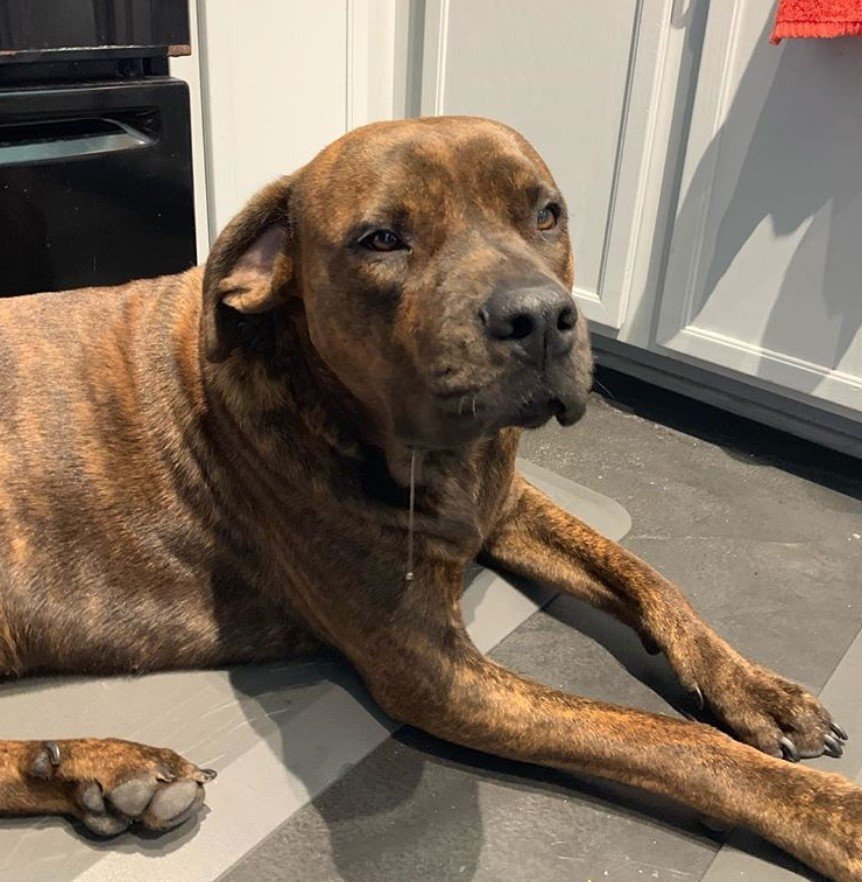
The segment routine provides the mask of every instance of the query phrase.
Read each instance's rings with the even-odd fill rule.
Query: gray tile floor
[[[521,453],[535,462],[619,500],[631,514],[635,525],[624,543],[682,585],[715,628],[748,655],[820,690],[862,627],[862,468],[859,462],[607,371],[598,376],[609,397],[595,396],[587,418],[574,430],[551,426],[526,436]],[[275,832],[260,847],[221,878],[230,882],[392,882],[446,880],[561,882],[702,879],[721,844],[721,837],[709,833],[686,811],[626,789],[494,759],[450,746],[410,729],[403,729]],[[495,657],[521,672],[566,690],[667,713],[679,713],[687,702],[661,658],[647,657],[627,629],[569,599],[560,598],[535,615],[494,650]]]

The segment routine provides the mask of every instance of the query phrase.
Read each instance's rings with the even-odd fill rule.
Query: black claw
[[[825,746],[824,751],[826,754],[835,758],[840,758],[843,754],[843,747],[837,739],[830,735],[825,735],[824,742]]]
[[[55,742],[43,742],[30,766],[30,774],[36,777],[46,780],[50,780],[53,776],[54,770],[60,763],[60,753],[59,748]]]
[[[51,764],[55,767],[59,766],[61,759],[59,747],[55,742],[51,741],[43,742],[43,748],[47,751]]]
[[[830,722],[830,729],[841,741],[846,742],[849,740],[849,736],[845,730],[841,726],[834,722]]]
[[[800,761],[800,755],[795,745],[792,740],[785,736],[780,739],[779,742],[785,759],[796,764]]]

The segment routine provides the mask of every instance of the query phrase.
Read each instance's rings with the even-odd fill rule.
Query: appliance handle
[[[12,127],[0,127],[0,167],[61,161],[138,149],[152,145],[155,139],[125,122],[112,117],[101,117],[91,120],[91,132],[82,131],[82,120],[71,120],[75,129],[65,134],[55,130],[63,124],[54,122],[50,126],[52,136],[46,137],[48,125],[44,122],[35,122],[29,125],[19,124]],[[9,136],[8,129],[15,132]]]

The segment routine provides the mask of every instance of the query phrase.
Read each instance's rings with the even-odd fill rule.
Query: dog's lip
[[[526,428],[537,428],[545,424],[550,419],[564,409],[562,404],[557,398],[550,396],[542,396],[530,400],[521,405],[514,414],[514,424]]]
[[[565,427],[573,425],[582,418],[586,410],[586,399],[572,399],[566,402],[559,398],[554,399],[554,406],[555,410],[554,415],[559,424]]]
[[[485,430],[497,430],[507,427],[538,428],[554,418],[563,426],[571,426],[583,416],[586,404],[585,397],[577,394],[577,390],[559,387],[555,383],[540,382],[521,385],[519,393],[517,384],[509,388],[508,403],[502,401],[499,407],[494,403],[501,389],[506,389],[508,384],[482,384],[435,385],[430,388],[442,416],[463,425],[465,420],[483,426]],[[488,398],[488,393],[495,389],[497,393]]]
[[[551,392],[547,392],[536,396],[524,402],[514,413],[510,413],[504,421],[503,425],[514,425],[529,429],[535,429],[547,423],[551,418],[555,418],[562,426],[570,426],[577,422],[583,415],[585,410],[585,402],[576,396],[568,396]]]

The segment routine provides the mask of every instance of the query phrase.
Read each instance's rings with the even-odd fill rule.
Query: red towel
[[[780,0],[774,28],[770,40],[776,44],[783,38],[813,37],[817,38],[862,35],[862,0]]]

